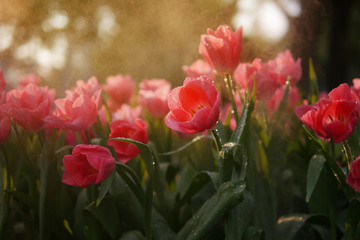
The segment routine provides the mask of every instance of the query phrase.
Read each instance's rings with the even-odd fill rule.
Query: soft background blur
[[[97,76],[102,84],[108,75],[129,74],[138,82],[145,78],[164,78],[172,82],[174,86],[181,84],[185,77],[181,69],[181,65],[189,65],[200,57],[198,50],[200,35],[206,33],[207,28],[216,29],[219,24],[230,24],[234,29],[243,24],[244,28],[242,62],[248,62],[258,57],[266,61],[276,56],[278,52],[290,49],[295,57],[302,58],[304,73],[300,86],[307,91],[308,81],[308,59],[312,56],[319,81],[320,89],[325,90],[334,88],[341,82],[351,83],[352,79],[360,76],[360,1],[351,0],[343,1],[321,0],[148,0],[83,0],[79,1],[29,0],[0,1],[0,67],[3,71],[10,88],[14,87],[21,75],[32,72],[36,73],[44,79],[44,84],[58,89],[58,96],[66,89],[72,87],[76,80],[82,79],[86,80],[93,75]]]

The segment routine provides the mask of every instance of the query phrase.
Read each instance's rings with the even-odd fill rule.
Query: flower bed
[[[5,80],[0,70],[0,165],[2,176],[0,180],[0,239],[360,239],[359,222],[360,156],[359,136],[359,79],[353,79],[353,87],[343,83],[326,95],[317,93],[315,73],[311,70],[311,90],[307,97],[296,87],[302,76],[301,59],[294,59],[289,49],[280,53],[272,60],[264,62],[258,57],[250,63],[240,63],[242,47],[242,27],[234,32],[228,25],[220,25],[216,31],[210,30],[201,37],[199,51],[205,60],[198,60],[190,66],[182,66],[187,76],[182,85],[174,88],[166,79],[144,79],[136,86],[130,75],[109,76],[103,86],[95,76],[86,81],[79,80],[74,88],[65,92],[65,98],[55,98],[55,90],[41,85],[41,80],[34,75],[25,76],[16,89],[7,90]]]

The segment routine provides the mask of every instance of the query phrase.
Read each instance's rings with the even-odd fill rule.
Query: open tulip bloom
[[[200,39],[199,51],[203,58],[182,67],[187,76],[182,83],[173,88],[168,80],[155,78],[143,80],[120,74],[108,77],[103,83],[96,78],[74,81],[74,87],[65,91],[64,97],[55,99],[55,90],[42,85],[44,81],[36,74],[28,74],[21,78],[16,89],[10,89],[5,79],[6,70],[0,72],[0,239],[68,239],[72,240],[103,239],[172,240],[263,239],[267,240],[288,239],[360,239],[360,141],[359,120],[360,78],[354,78],[352,87],[344,83],[327,93],[317,94],[316,80],[311,78],[310,96],[305,96],[297,86],[302,77],[301,58],[294,58],[290,50],[284,50],[265,63],[258,55],[250,63],[240,62],[242,47],[242,26],[234,32],[229,25],[221,25],[214,31],[210,29]]]

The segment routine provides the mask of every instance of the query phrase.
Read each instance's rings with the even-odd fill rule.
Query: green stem
[[[345,141],[347,140],[343,141],[343,146],[344,150],[347,160],[347,169],[349,172],[350,168],[350,163],[354,160],[353,157],[350,146],[349,145],[347,141]]]
[[[89,144],[91,144],[91,138],[88,130],[86,130],[85,133],[88,143]]]
[[[225,74],[224,79],[225,83],[229,93],[230,99],[232,105],[233,111],[235,118],[237,124],[239,121],[239,115],[237,109],[236,103],[234,97],[234,92],[231,78],[229,74]]]
[[[212,129],[210,130],[214,138],[217,151],[219,154],[219,152],[221,149],[222,145],[221,140],[219,136],[217,131],[219,130],[216,129]]]

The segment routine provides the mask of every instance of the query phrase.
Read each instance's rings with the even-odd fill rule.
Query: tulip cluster
[[[336,237],[342,235],[354,240],[360,233],[356,228],[360,219],[353,215],[360,210],[358,201],[360,189],[360,155],[354,161],[353,153],[360,154],[358,124],[360,113],[360,79],[353,79],[353,86],[344,83],[326,94],[316,94],[300,101],[303,96],[297,86],[302,76],[301,58],[295,59],[290,51],[286,50],[266,62],[257,57],[250,63],[241,62],[243,27],[233,31],[229,25],[220,25],[215,32],[209,28],[200,38],[199,53],[204,57],[182,68],[187,77],[181,86],[172,87],[168,80],[157,78],[135,81],[130,74],[110,76],[102,83],[95,77],[76,81],[76,86],[57,98],[55,89],[44,86],[41,78],[34,74],[27,74],[19,80],[16,88],[8,91],[5,77],[0,69],[0,199],[0,239],[11,239],[51,239],[260,239],[284,239],[288,236],[308,237],[315,240],[320,235]],[[324,182],[332,182],[332,187],[323,187]],[[335,219],[337,211],[344,218]],[[322,96],[318,101],[310,101],[315,97]]]

